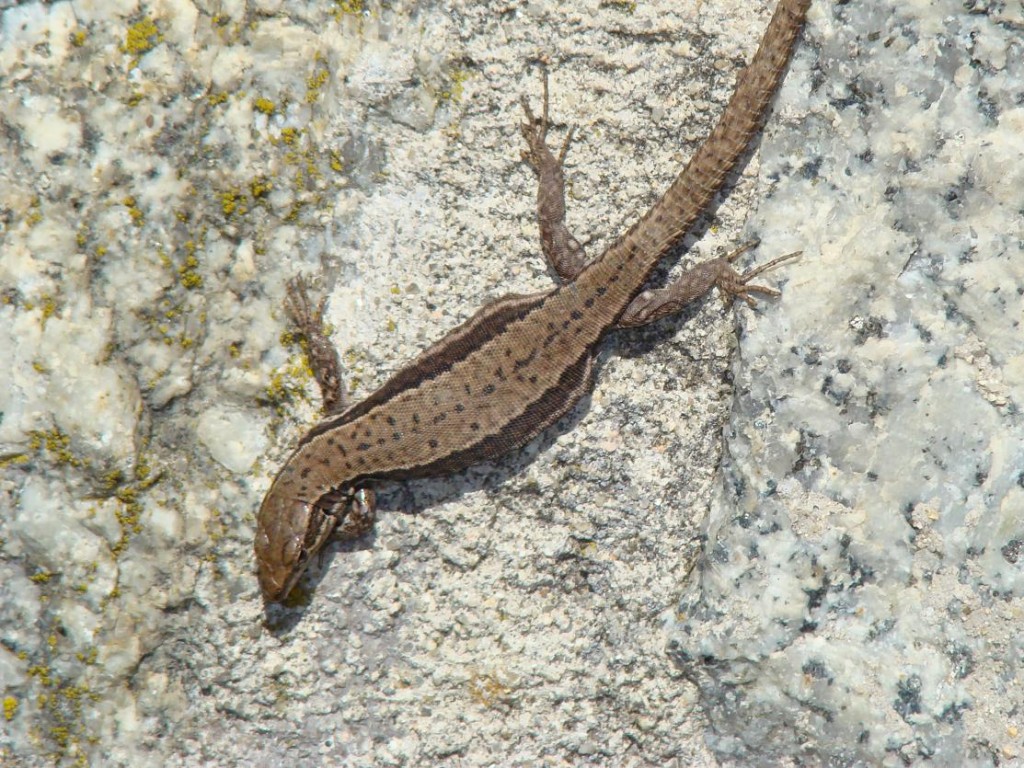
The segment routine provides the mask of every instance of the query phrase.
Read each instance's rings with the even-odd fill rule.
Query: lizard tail
[[[804,23],[810,0],[780,0],[756,53],[750,63],[740,74],[735,91],[713,131],[659,201],[623,235],[618,245],[643,255],[651,270],[668,248],[690,228],[715,195],[761,125],[767,108],[784,74],[793,49]]]

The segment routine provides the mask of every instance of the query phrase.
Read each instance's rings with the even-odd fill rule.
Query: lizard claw
[[[570,126],[557,157],[552,154],[546,143],[547,133],[550,126],[549,113],[549,84],[547,68],[543,72],[543,81],[542,112],[539,117],[534,114],[525,95],[520,100],[527,120],[520,124],[520,129],[528,147],[521,152],[523,160],[539,175],[544,166],[553,163],[560,167],[563,163],[568,151],[574,131],[574,126]]]
[[[782,264],[796,259],[803,254],[800,250],[773,259],[764,264],[740,273],[731,268],[723,272],[716,284],[726,305],[734,298],[741,298],[751,307],[756,307],[756,301],[751,294],[755,293],[767,296],[777,297],[781,296],[781,292],[774,288],[757,284],[751,284],[750,280]],[[724,261],[732,263],[741,254],[758,245],[759,241],[755,240],[742,245],[731,253],[724,257]]]

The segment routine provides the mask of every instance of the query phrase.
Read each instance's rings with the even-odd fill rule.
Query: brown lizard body
[[[310,341],[310,356],[330,415],[305,435],[276,477],[259,510],[255,547],[262,593],[269,602],[284,599],[308,564],[332,534],[351,538],[368,532],[374,521],[373,481],[445,474],[499,456],[528,442],[566,413],[592,387],[595,346],[612,329],[646,324],[672,313],[716,287],[726,296],[739,296],[752,303],[751,292],[778,293],[748,282],[780,259],[740,275],[729,264],[736,254],[699,264],[665,288],[640,292],[655,266],[704,211],[758,129],[802,27],[810,0],[780,0],[756,55],[739,77],[736,89],[713,132],[658,202],[598,258],[587,264],[581,247],[565,226],[563,161],[569,138],[556,158],[547,147],[547,83],[542,118],[537,120],[524,103],[528,121],[522,128],[529,149],[523,155],[539,176],[538,213],[543,251],[564,284],[546,293],[506,296],[489,304],[410,363],[361,403],[344,408],[337,355],[323,335],[319,311],[311,307],[301,283],[292,283],[290,313]]]

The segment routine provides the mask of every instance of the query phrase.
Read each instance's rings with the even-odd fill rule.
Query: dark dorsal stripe
[[[552,292],[538,294],[505,296],[483,307],[470,319],[453,330],[404,368],[399,370],[383,385],[368,397],[337,415],[320,422],[303,437],[298,446],[303,446],[317,436],[355,420],[399,394],[415,388],[421,383],[444,373],[504,331],[511,323],[520,320],[543,303]]]
[[[525,444],[541,431],[555,422],[564,415],[593,387],[593,359],[591,349],[586,349],[578,361],[566,369],[555,385],[548,389],[519,415],[511,420],[498,432],[488,436],[460,451],[450,454],[428,464],[374,473],[354,478],[350,484],[356,486],[367,480],[406,479],[428,477],[458,471],[479,462],[496,458]]]

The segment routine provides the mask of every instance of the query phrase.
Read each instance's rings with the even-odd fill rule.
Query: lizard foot
[[[741,298],[751,307],[756,306],[756,301],[751,294],[755,293],[767,296],[778,297],[782,293],[772,287],[749,283],[752,279],[782,264],[799,258],[802,252],[798,251],[775,258],[764,264],[741,273],[729,266],[721,270],[715,284],[720,292],[723,302],[727,305],[735,298]],[[759,241],[755,240],[744,244],[723,258],[722,261],[729,265],[741,255],[757,245]]]
[[[522,158],[539,175],[552,165],[560,169],[568,151],[575,128],[570,126],[557,157],[552,154],[546,143],[547,131],[550,126],[549,115],[549,87],[547,70],[545,68],[543,75],[542,113],[540,117],[535,116],[525,96],[520,99],[527,120],[520,125],[521,132],[527,144],[527,148],[522,153]]]

